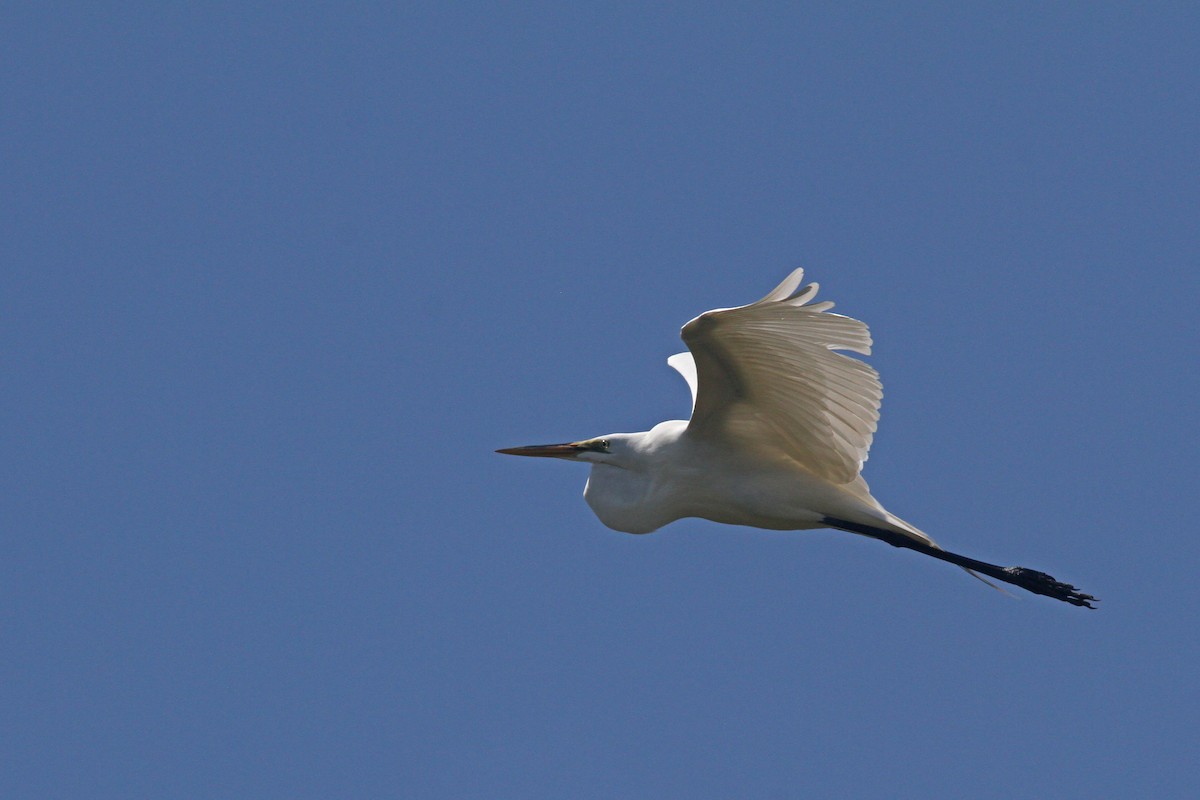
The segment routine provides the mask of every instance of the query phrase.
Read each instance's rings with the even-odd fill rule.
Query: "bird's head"
[[[628,447],[627,434],[613,434],[569,443],[528,446],[499,449],[497,453],[522,456],[559,458],[598,464],[607,464],[621,466]]]

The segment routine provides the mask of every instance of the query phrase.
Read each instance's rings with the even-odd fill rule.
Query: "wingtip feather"
[[[803,280],[804,271],[803,268],[797,268],[792,272],[774,289],[757,303],[762,303],[775,302],[787,299],[793,295]]]

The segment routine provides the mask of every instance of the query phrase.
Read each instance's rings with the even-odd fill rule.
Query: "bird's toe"
[[[1013,577],[1013,583],[1032,592],[1064,601],[1077,606],[1095,608],[1091,603],[1098,602],[1096,598],[1088,594],[1081,592],[1071,585],[1057,580],[1048,574],[1032,569],[1021,567],[1008,567],[1004,571]]]

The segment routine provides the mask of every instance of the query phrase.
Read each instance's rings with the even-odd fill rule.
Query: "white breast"
[[[661,503],[654,501],[651,482],[644,473],[603,464],[594,464],[584,491],[584,498],[601,522],[610,528],[623,532],[639,534],[649,533],[682,516],[674,513]]]

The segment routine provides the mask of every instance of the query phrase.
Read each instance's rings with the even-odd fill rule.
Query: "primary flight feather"
[[[986,576],[1079,606],[1093,607],[1094,598],[1039,571],[1021,567],[1000,567],[943,550],[919,529],[890,514],[874,499],[860,474],[877,427],[882,391],[877,372],[865,363],[839,351],[869,355],[872,341],[865,323],[831,312],[832,302],[812,303],[819,285],[802,286],[803,269],[797,269],[763,299],[745,306],[708,311],[685,324],[681,335],[689,350],[667,360],[687,380],[694,403],[690,421],[666,421],[645,432],[615,434],[567,443],[502,449],[504,454],[566,458],[593,464],[584,496],[604,525],[628,533],[648,533],[684,516],[778,530],[837,528],[912,549]]]

